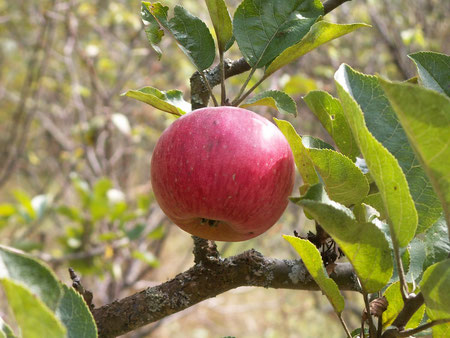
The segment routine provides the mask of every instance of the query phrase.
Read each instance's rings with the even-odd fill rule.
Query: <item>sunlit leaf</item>
[[[3,287],[10,306],[21,331],[22,337],[31,338],[40,338],[44,337],[61,338],[66,338],[66,329],[45,304],[23,285],[6,278],[0,278],[0,282]]]
[[[354,100],[359,104],[364,115],[364,120],[369,131],[397,160],[405,175],[418,215],[418,223],[417,232],[419,233],[424,231],[438,219],[441,213],[441,205],[425,172],[421,166],[418,158],[409,144],[404,128],[400,125],[393,108],[382,88],[377,77],[365,75],[346,67],[347,84]]]
[[[219,50],[224,51],[226,50],[227,45],[233,37],[232,24],[230,16],[224,0],[205,0],[213,25],[217,37]]]
[[[298,135],[294,128],[288,121],[280,120],[274,118],[274,120],[281,131],[287,139],[294,156],[294,159],[298,170],[302,177],[304,184],[311,185],[318,183],[319,179],[317,175],[312,161],[308,155],[308,149],[304,146],[302,142],[302,138]]]
[[[5,278],[21,284],[25,286],[33,293],[39,297],[50,309],[55,310],[61,294],[60,285],[55,275],[49,268],[30,256],[11,248],[0,245],[0,278]]]
[[[357,222],[351,210],[336,202],[330,200],[321,184],[316,184],[310,188],[304,196],[297,198],[290,198],[293,202],[303,207],[305,211],[314,218],[337,243],[353,266],[358,276],[365,291],[372,293],[380,290],[388,283],[393,271],[393,262],[391,256],[391,251],[383,233],[372,222],[361,223]]]
[[[328,149],[318,149],[310,148],[308,153],[317,171],[324,182],[326,191],[331,199],[345,205],[351,205],[362,201],[367,195],[369,191],[369,185],[364,175],[349,158],[335,151]]]
[[[423,270],[434,264],[443,260],[447,258],[450,251],[450,245],[447,225],[443,216],[436,222],[436,223],[425,232],[423,239],[425,246],[426,254]]]
[[[416,63],[421,82],[425,87],[437,91],[450,97],[450,56],[444,54],[433,52],[419,52],[407,55]]]
[[[16,209],[13,204],[0,204],[0,217],[8,217],[16,213]]]
[[[270,90],[259,93],[252,98],[248,100],[243,104],[240,105],[240,107],[261,106],[268,106],[278,110],[279,111],[284,114],[291,114],[297,117],[297,107],[295,102],[290,96],[285,93],[281,91],[275,90]]]
[[[449,134],[450,126],[450,99],[444,95],[434,91],[426,89],[422,87],[403,83],[392,83],[379,79],[405,131],[412,146],[428,176],[434,189],[442,204],[446,218],[448,227],[450,224],[450,138]]]
[[[312,50],[327,42],[354,31],[355,30],[362,27],[371,27],[368,25],[363,23],[347,24],[336,24],[324,21],[319,21],[313,24],[308,33],[297,43],[286,49],[270,63],[265,72],[266,76],[274,72]]]
[[[301,239],[296,237],[283,235],[283,237],[291,244],[300,256],[308,271],[314,280],[328,299],[336,312],[336,313],[341,314],[344,309],[345,304],[344,299],[338,288],[337,284],[330,278],[328,276],[325,270],[320,253],[316,247],[309,241]]]
[[[233,32],[239,47],[244,57],[250,66],[259,68],[264,66],[271,61],[284,50],[296,43],[307,33],[319,16],[323,14],[323,7],[320,1],[314,0],[283,1],[271,0],[261,1],[243,0],[235,12],[233,22]]]
[[[423,267],[426,258],[426,254],[425,245],[423,241],[415,237],[408,245],[408,250],[410,258],[409,259],[409,263],[408,272],[406,276],[407,282],[413,282],[417,280],[419,276],[421,276],[424,270]]]
[[[397,160],[370,132],[367,128],[360,105],[355,101],[354,96],[362,88],[353,84],[351,75],[355,73],[348,66],[343,64],[335,74],[335,80],[345,115],[357,143],[363,155],[372,176],[377,185],[384,203],[386,213],[390,221],[391,233],[393,240],[398,242],[400,246],[405,247],[414,236],[417,226],[417,214],[413,200],[411,196],[405,176]]]
[[[433,326],[432,331],[432,337],[435,338],[448,338],[450,335],[450,323],[446,323],[444,324]]]
[[[177,90],[172,90],[165,92],[152,87],[147,86],[137,90],[130,90],[123,94],[122,95],[128,96],[148,104],[156,108],[161,110],[175,115],[180,116],[191,110],[190,104],[183,99],[182,92]]]
[[[450,290],[450,259],[446,259],[427,268],[427,269],[424,273],[420,286],[424,297],[427,308],[427,314],[433,319],[446,318],[450,318],[450,297],[443,296],[448,294],[448,290]]]
[[[32,201],[30,197],[25,191],[19,190],[14,190],[13,194],[15,198],[20,204],[23,209],[27,214],[32,221],[36,218],[36,213],[34,207],[33,209]]]
[[[169,21],[168,16],[168,7],[164,7],[158,2],[154,3],[146,2],[141,2],[154,17],[158,23],[171,33],[181,49],[198,70],[202,71],[210,67],[214,60],[215,56],[215,52],[214,41],[207,26],[202,20],[188,12],[186,9],[178,5],[174,9],[174,15]]]
[[[65,285],[63,285],[63,294],[57,309],[56,310],[56,315],[66,327],[68,332],[68,338],[93,338],[97,337],[97,328],[93,317],[89,309],[81,295],[72,288]]]
[[[322,91],[311,91],[303,98],[308,106],[331,136],[339,149],[343,154],[347,156],[354,162],[359,154],[359,150],[350,128],[346,120],[341,104],[338,99],[335,98],[326,92]]]
[[[145,32],[148,40],[150,44],[157,54],[159,60],[161,58],[162,52],[159,45],[165,32],[161,29],[159,24],[149,11],[146,5],[143,2],[141,5],[141,17],[145,27]]]
[[[403,308],[404,304],[401,292],[400,286],[400,282],[395,282],[388,287],[382,295],[387,298],[388,306],[386,310],[382,315],[382,324],[384,328],[392,324],[395,319]],[[408,328],[417,327],[420,323],[424,314],[425,310],[425,306],[423,304],[415,313],[408,322],[406,326]],[[410,292],[414,291],[411,287],[412,283],[408,285]],[[417,294],[418,290],[415,291]]]

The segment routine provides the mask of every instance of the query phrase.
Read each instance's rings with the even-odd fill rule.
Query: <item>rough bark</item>
[[[202,260],[198,259],[196,264],[188,270],[179,274],[174,278],[160,285],[146,289],[123,299],[93,310],[94,315],[99,331],[99,337],[115,337],[126,333],[192,306],[202,301],[241,286],[255,286],[269,288],[277,288],[303,290],[318,290],[318,286],[313,280],[300,260],[284,260],[265,257],[255,250],[251,250],[232,257],[223,259],[214,255],[208,256],[203,255]],[[335,280],[341,290],[348,290],[359,291],[359,286],[350,263],[339,263],[331,277]]]

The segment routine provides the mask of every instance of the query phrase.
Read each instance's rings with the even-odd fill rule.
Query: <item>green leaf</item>
[[[414,238],[409,244],[408,248],[410,256],[408,272],[406,276],[406,280],[411,283],[415,281],[422,275],[423,271],[423,266],[426,258],[426,254],[425,245],[423,241],[418,239],[419,238]]]
[[[164,35],[164,30],[160,29],[160,25],[152,15],[145,4],[143,2],[141,5],[141,17],[144,24],[144,28],[148,41],[153,49],[157,54],[158,60],[161,58],[162,52],[159,46],[158,46],[162,39]]]
[[[384,219],[386,219],[386,214],[383,201],[380,192],[376,192],[378,193],[370,194],[364,198],[363,203],[364,203],[371,206],[377,210],[380,214],[379,218],[383,220]]]
[[[30,219],[34,220],[36,217],[36,213],[34,209],[32,204],[31,199],[27,193],[21,190],[16,190],[12,193],[17,201],[18,201],[29,217]]]
[[[125,231],[127,237],[132,241],[138,239],[142,234],[146,227],[146,225],[141,223],[137,224],[131,229],[127,231]]]
[[[11,328],[5,323],[1,317],[0,318],[0,337],[3,338],[16,338]]]
[[[363,288],[366,292],[371,293],[381,290],[388,283],[393,271],[393,263],[388,243],[383,233],[371,222],[361,223],[357,222],[350,210],[344,206],[336,202],[330,200],[321,184],[316,184],[310,188],[304,196],[299,198],[290,198],[293,202],[303,207],[305,211],[315,219],[332,237],[338,244],[352,264],[361,282]]]
[[[219,51],[225,51],[228,43],[232,40],[233,36],[232,28],[232,24],[230,16],[224,0],[205,0],[210,16],[214,29],[216,33]]]
[[[364,203],[359,203],[361,204],[356,204],[352,209],[354,215],[356,220],[361,223],[364,222],[370,222],[374,223],[374,220],[379,217],[379,213],[376,209],[371,206]]]
[[[111,189],[113,185],[110,179],[106,178],[101,178],[95,182],[93,189],[94,197],[97,198],[106,198],[107,193],[109,189]]]
[[[403,308],[404,304],[400,288],[400,282],[395,282],[389,286],[383,294],[388,302],[388,306],[386,310],[382,315],[382,322],[383,328],[390,326]],[[425,307],[426,306],[422,305],[411,318],[408,322],[406,326],[407,328],[416,327],[420,324],[425,311]],[[412,284],[408,284],[409,290],[412,293]],[[418,292],[418,289],[413,291]]]
[[[306,135],[305,134],[302,138],[302,142],[305,147],[309,149],[313,148],[316,149],[327,149],[334,150],[333,146],[332,146],[326,142],[318,138],[312,136]]]
[[[424,263],[423,270],[434,264],[443,260],[447,258],[450,251],[450,245],[447,225],[443,216],[436,222],[436,223],[425,232],[423,238],[425,245],[426,255],[426,259]]]
[[[369,27],[371,26],[363,23],[347,24],[336,24],[324,21],[319,21],[314,24],[306,35],[302,35],[303,38],[297,43],[286,49],[278,56],[275,59],[265,70],[265,75],[267,76],[271,74],[300,57],[323,44],[354,31],[362,27]]]
[[[259,68],[266,65],[287,48],[300,41],[314,23],[323,12],[323,7],[320,1],[316,0],[279,1],[275,0],[256,1],[252,0],[243,0],[235,12],[233,22],[233,31],[240,50],[244,57],[251,67]]]
[[[127,96],[138,100],[148,104],[156,108],[161,110],[175,115],[180,116],[191,110],[190,104],[183,99],[182,92],[177,90],[170,90],[166,92],[157,90],[157,89],[149,86],[136,90],[130,90],[122,94],[123,96]]]
[[[14,205],[10,204],[0,204],[0,217],[7,217],[11,216],[16,213],[16,209],[15,209]]]
[[[429,178],[434,189],[442,204],[446,218],[448,227],[450,225],[450,139],[449,135],[450,125],[450,99],[445,96],[434,91],[410,84],[394,83],[389,82],[379,79],[407,135],[410,142]]]
[[[248,100],[245,104],[239,106],[244,108],[252,106],[268,106],[278,110],[279,111],[284,114],[291,114],[297,117],[297,107],[295,102],[290,96],[285,93],[281,91],[275,90],[270,90],[259,93],[252,98]]]
[[[283,235],[283,238],[291,244],[300,256],[311,276],[331,303],[336,313],[340,315],[344,309],[345,303],[344,299],[336,283],[330,278],[329,278],[323,265],[322,259],[320,254],[316,247],[309,241],[291,236]]]
[[[358,328],[354,329],[351,333],[351,337],[354,338],[360,338],[362,336],[361,333],[361,328]],[[368,328],[364,328],[364,333],[366,337],[369,335],[369,330]]]
[[[175,39],[180,48],[199,71],[203,71],[212,65],[215,57],[215,52],[214,41],[207,26],[202,20],[188,12],[186,9],[178,5],[174,9],[174,16],[168,21],[168,7],[164,7],[158,1],[157,3],[143,2],[143,4],[158,22],[162,26],[170,32]]]
[[[418,52],[413,54],[408,55],[415,63],[417,67],[421,82],[425,87],[437,91],[450,97],[450,56],[444,54],[433,52]]]
[[[88,206],[90,199],[91,193],[90,188],[87,182],[83,180],[75,173],[70,173],[70,178],[75,189],[82,203],[83,208]]]
[[[150,252],[144,252],[135,250],[135,251],[132,252],[132,257],[140,260],[147,264],[151,267],[158,267],[159,265],[159,260]]]
[[[363,87],[353,87],[351,81],[354,73],[347,65],[343,64],[335,74],[335,80],[346,118],[351,128],[356,141],[363,155],[372,176],[378,187],[383,200],[387,216],[390,221],[389,224],[393,241],[398,243],[402,247],[406,246],[414,236],[417,226],[417,212],[414,205],[405,176],[397,160],[370,132],[367,128],[364,120],[364,116],[359,104],[354,99]]]
[[[369,131],[397,160],[405,175],[418,215],[418,222],[417,233],[423,232],[439,218],[441,211],[441,206],[432,186],[427,177],[425,172],[421,166],[418,159],[413,150],[409,145],[407,137],[395,114],[394,110],[384,92],[377,77],[365,75],[357,72],[347,66],[346,69],[347,84],[353,97],[360,107],[364,115],[365,122]]]
[[[92,217],[92,221],[95,222],[104,217],[110,212],[109,203],[107,196],[108,191],[112,188],[112,182],[107,178],[100,178],[95,184],[93,188],[93,194],[90,200],[89,208]]]
[[[435,338],[448,338],[450,335],[450,323],[446,323],[446,324],[437,325],[432,327],[432,337]]]
[[[82,220],[81,214],[79,209],[77,209],[77,208],[64,205],[57,207],[56,211],[62,215],[63,215],[73,221],[77,222],[81,222]]]
[[[351,205],[362,201],[367,195],[369,191],[369,185],[366,178],[359,168],[347,157],[335,151],[328,149],[309,149],[308,153],[317,171],[320,175],[324,182],[326,191],[331,199],[344,205]]]
[[[81,295],[72,288],[65,285],[63,285],[63,295],[56,311],[56,315],[66,327],[68,332],[68,338],[93,338],[97,337],[97,328],[93,317],[89,309]]]
[[[322,91],[311,91],[303,98],[308,106],[331,136],[341,152],[353,161],[355,161],[360,152],[345,117],[341,104],[338,99],[335,98],[326,92]]]
[[[298,135],[293,126],[287,121],[281,120],[274,118],[275,122],[287,140],[293,153],[294,159],[298,170],[302,177],[304,184],[308,185],[312,185],[318,183],[319,179],[315,170],[312,162],[308,155],[308,149],[304,146],[302,142],[302,138]]]
[[[15,317],[16,321],[20,328],[22,337],[33,338],[51,337],[52,338],[66,337],[66,329],[45,304],[30,291],[25,287],[20,284],[5,278],[0,278],[0,281],[3,286],[9,304]]]
[[[427,313],[431,319],[450,318],[450,297],[448,297],[448,290],[450,290],[450,259],[446,259],[427,268],[423,275],[420,287],[424,297],[427,308]]]
[[[164,226],[160,225],[159,225],[147,235],[147,238],[157,240],[162,239],[166,232],[166,228]]]
[[[0,245],[0,278],[6,278],[15,282],[20,283],[27,287],[32,292],[38,296],[50,309],[54,310],[56,307],[60,297],[60,284],[52,271],[48,267],[31,257],[14,249],[3,246]]]
[[[35,212],[35,214],[37,218],[41,218],[49,206],[51,202],[51,197],[48,195],[41,194],[41,195],[34,196],[31,201],[32,206]]]

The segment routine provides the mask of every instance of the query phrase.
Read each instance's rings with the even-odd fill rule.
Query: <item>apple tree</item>
[[[197,70],[191,77],[191,102],[184,101],[182,92],[175,89],[162,90],[151,86],[127,91],[124,96],[136,99],[177,117],[162,137],[153,155],[152,180],[158,202],[172,221],[194,235],[194,266],[166,282],[100,307],[91,305],[92,296],[72,269],[73,289],[62,284],[48,267],[32,257],[8,247],[0,247],[0,282],[23,337],[114,337],[129,332],[234,288],[245,286],[321,291],[329,301],[347,337],[404,337],[427,333],[437,337],[448,337],[450,333],[450,261],[449,257],[450,191],[450,56],[434,52],[420,52],[408,55],[416,66],[418,75],[404,82],[393,82],[380,76],[363,74],[344,63],[334,73],[337,98],[324,91],[311,91],[302,99],[334,140],[331,144],[320,139],[299,134],[287,120],[274,118],[274,124],[246,110],[265,105],[287,115],[297,116],[296,102],[280,90],[255,91],[264,81],[287,65],[329,41],[370,26],[363,23],[330,23],[325,16],[346,1],[328,0],[323,3],[317,0],[259,1],[243,0],[231,16],[224,0],[205,0],[216,39],[205,22],[178,5],[172,9],[159,2],[142,2],[141,14],[148,41],[160,58],[165,56],[160,43],[165,37],[174,40]],[[254,249],[228,258],[221,257],[213,240],[245,240],[261,234],[277,220],[286,206],[288,197],[316,226],[316,233],[282,235],[302,259],[285,260],[263,256]],[[346,306],[341,290],[358,291],[364,302],[360,328],[348,327],[342,316]],[[232,98],[226,79],[244,73],[249,73]],[[11,328],[0,319],[0,337],[17,337]],[[231,61],[224,56],[235,43],[243,56]],[[298,190],[292,191],[294,162],[302,181]],[[271,167],[266,170],[255,168],[264,165]],[[220,86],[219,96],[213,89]]]

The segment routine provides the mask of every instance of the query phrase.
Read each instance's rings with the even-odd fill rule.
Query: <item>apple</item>
[[[164,212],[175,224],[192,235],[207,239],[221,241],[242,241],[258,236],[270,228],[280,218],[288,203],[288,198],[293,188],[295,172],[294,159],[288,143],[284,136],[275,125],[264,118],[246,109],[226,106],[202,108],[182,116],[164,131],[157,143],[152,156],[151,165],[151,180],[153,191],[157,201]]]

